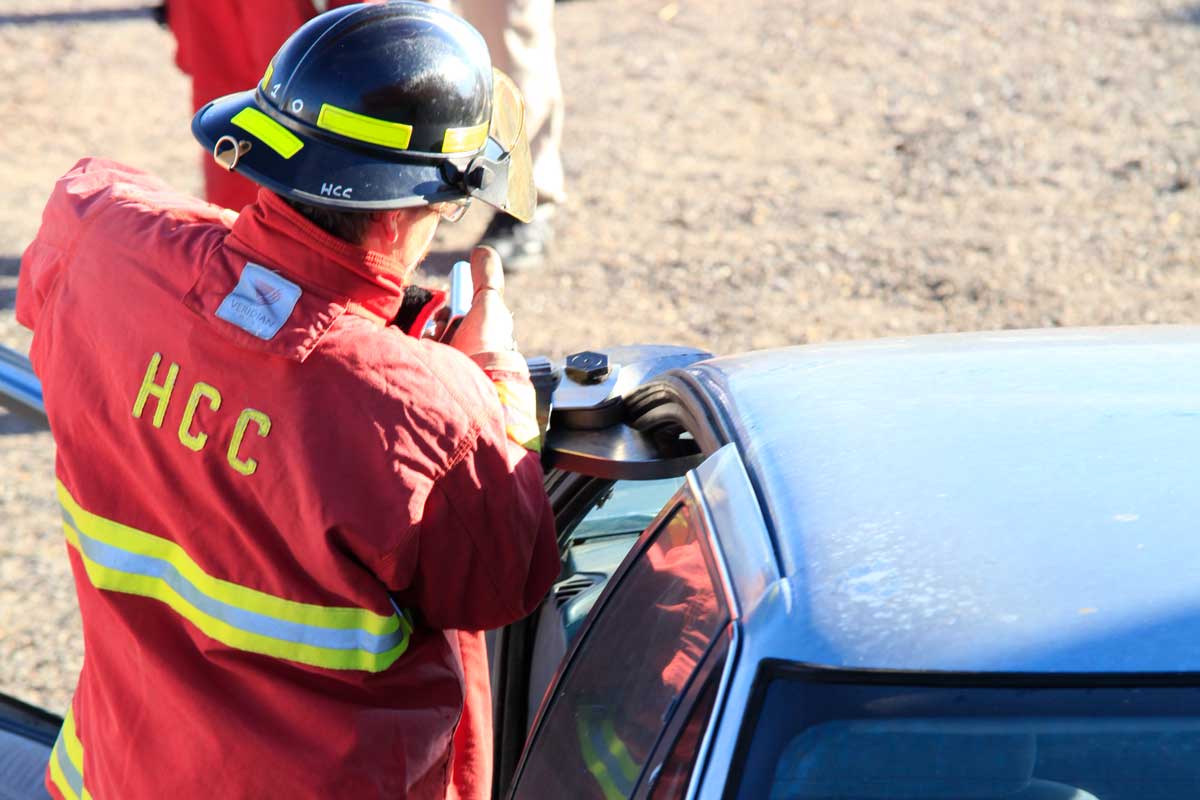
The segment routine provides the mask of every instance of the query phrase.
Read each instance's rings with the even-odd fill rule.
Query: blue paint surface
[[[1200,328],[1163,327],[943,336],[795,348],[713,360],[689,369],[729,411],[747,467],[761,488],[787,579],[747,623],[767,649],[793,659],[839,666],[908,669],[1047,671],[1200,671]]]

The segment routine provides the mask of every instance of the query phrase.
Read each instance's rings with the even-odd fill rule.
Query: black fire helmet
[[[361,211],[393,209],[475,197],[524,221],[531,219],[536,202],[522,96],[509,77],[492,68],[486,45],[480,34],[463,19],[422,2],[399,0],[390,3],[349,5],[318,16],[293,33],[277,52],[256,89],[217,98],[200,109],[193,118],[192,133],[218,162],[281,195],[314,205]]]

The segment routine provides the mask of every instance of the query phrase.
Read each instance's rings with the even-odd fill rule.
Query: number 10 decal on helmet
[[[202,107],[193,118],[192,132],[220,164],[279,194],[314,205],[361,211],[381,210],[476,198],[527,222],[536,204],[523,98],[510,78],[492,67],[486,45],[479,33],[461,18],[419,1],[348,6],[320,15],[293,33],[269,64],[256,88],[219,98]]]

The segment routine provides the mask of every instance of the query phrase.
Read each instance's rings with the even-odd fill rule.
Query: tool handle
[[[450,280],[449,299],[447,305],[449,313],[440,341],[449,342],[460,323],[470,310],[473,298],[473,283],[470,264],[466,261],[458,261],[453,266],[450,273]]]

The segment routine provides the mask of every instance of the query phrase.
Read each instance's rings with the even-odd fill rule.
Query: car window
[[[800,673],[772,680],[765,689],[750,742],[737,798],[780,800],[825,800],[836,797],[900,800],[944,798],[1071,798],[1077,800],[1168,800],[1195,796],[1200,782],[1200,725],[1194,687],[1118,686],[932,686],[816,681]]]
[[[521,798],[568,797],[613,800],[630,796],[675,707],[712,642],[730,618],[713,576],[701,532],[692,508],[685,502],[668,515],[609,596],[576,652],[531,744],[514,796]]]
[[[684,477],[639,481],[629,480],[616,482],[598,499],[596,504],[576,526],[570,535],[572,542],[595,538],[642,532],[652,522],[667,502],[684,483]]]

